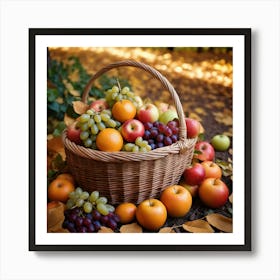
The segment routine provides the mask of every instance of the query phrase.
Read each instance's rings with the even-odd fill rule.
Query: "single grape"
[[[94,225],[94,223],[93,225],[92,223],[88,225],[87,228],[87,232],[92,233],[96,231],[96,229]]]
[[[94,115],[94,117],[93,117],[95,121],[97,124],[101,122],[101,116],[99,115]]]
[[[148,145],[145,147],[148,152],[152,150],[151,146],[149,145]]]
[[[79,216],[80,217],[77,217],[75,221],[75,225],[78,227],[82,226],[83,222],[83,218]]]
[[[143,139],[142,137],[137,137],[135,141],[135,144],[139,146],[141,146]]]
[[[75,219],[76,221],[77,217],[80,217],[75,213],[71,213],[68,218],[70,220],[68,221],[75,222]]]
[[[147,152],[147,151],[146,147],[140,147],[139,150],[141,152]]]
[[[109,121],[110,120],[110,116],[107,114],[101,113],[100,117],[101,115],[101,120],[105,122]]]
[[[172,144],[172,140],[171,139],[169,136],[166,136],[164,139],[164,145],[167,146],[168,146]]]
[[[91,223],[92,225],[92,223],[91,219],[90,219],[86,217],[83,219],[83,225],[84,225],[88,227]]]
[[[170,136],[171,139],[173,143],[176,143],[178,140],[178,136],[174,134]]]
[[[128,152],[131,152],[133,148],[135,145],[134,143],[126,143],[124,146],[124,150]]]
[[[160,133],[164,133],[164,132],[166,128],[166,127],[163,123],[159,123],[158,125],[158,129]]]
[[[91,203],[95,202],[99,197],[99,192],[97,191],[93,191],[90,195],[89,200]]]
[[[173,134],[171,128],[167,127],[166,126],[164,132],[165,136],[169,137]]]
[[[104,114],[106,114],[110,116],[111,118],[112,114],[111,110],[107,109],[104,109],[104,111],[103,109],[101,113]]]
[[[99,212],[103,215],[107,215],[109,212],[106,206],[104,206],[106,205],[102,203],[98,203],[96,207]]]
[[[100,221],[96,220],[91,223],[94,225],[95,229],[95,231],[97,231],[101,228],[101,224]]]
[[[84,146],[87,147],[91,147],[93,142],[91,139],[92,138],[87,138],[84,142]]]
[[[83,191],[82,188],[78,187],[75,189],[75,193],[78,195],[81,195]]]
[[[156,148],[159,148],[164,147],[164,143],[160,142],[159,141],[156,145]]]
[[[84,141],[87,139],[88,139],[89,135],[89,132],[87,131],[82,131],[80,134],[80,139]]]
[[[83,226],[80,227],[79,226],[77,231],[80,233],[86,233],[87,231],[87,227]]]
[[[136,145],[135,145],[132,150],[132,152],[139,152],[139,147]]]
[[[151,133],[149,130],[145,130],[143,137],[144,140],[149,140],[150,139]]]
[[[102,215],[101,220],[100,218],[100,222],[101,224],[106,226],[107,223],[109,219],[110,218],[106,215]]]
[[[95,123],[94,119],[89,119],[88,123],[87,121],[88,127],[88,128],[92,128],[90,127]]]
[[[68,199],[67,203],[66,204],[66,208],[69,209],[71,209],[74,205],[75,207],[75,200],[71,199]]]
[[[114,206],[109,204],[105,204],[105,205],[110,213],[114,212],[115,211],[115,207]]]
[[[133,94],[133,93],[129,91],[131,90],[127,87],[123,87],[125,88],[122,88],[121,93],[123,94],[127,94],[127,96],[130,92],[131,94],[130,95],[132,98]]]
[[[109,119],[109,120],[105,122],[106,127],[115,128],[117,126],[117,122],[115,120],[111,119]]]
[[[92,204],[91,203],[87,201],[87,202],[84,203],[83,208],[84,212],[87,213],[91,213],[93,208]]]
[[[150,133],[151,136],[150,137],[154,139],[156,138],[158,134],[158,130],[156,128],[152,128],[150,131],[151,135]]]
[[[71,199],[76,199],[76,192],[74,191],[72,192],[67,196]]]
[[[93,116],[94,115],[94,111],[91,109],[87,110],[86,112],[89,116]]]
[[[84,199],[84,200],[88,199],[89,195],[90,194],[86,191],[83,191],[80,196],[80,198]]]
[[[93,220],[98,221],[100,220],[102,216],[98,211],[99,210],[95,209],[92,211],[92,216]]]
[[[113,86],[111,90],[113,91],[111,92],[118,93],[119,93],[119,87],[115,85],[116,86]]]
[[[117,228],[117,224],[115,220],[111,218],[112,219],[109,219],[107,223],[106,223],[108,227],[112,229],[113,231]]]
[[[81,123],[80,125],[80,129],[83,131],[87,131],[88,129],[88,123],[87,122],[85,123]]]
[[[98,124],[97,122],[97,126],[99,130],[104,130],[106,127],[104,123],[103,122],[99,122]]]
[[[100,197],[96,200],[96,204],[97,204],[101,203],[106,204],[108,201],[106,197],[100,196],[102,197]]]
[[[82,114],[80,117],[80,119],[79,119],[81,123],[89,122],[87,121],[90,119],[90,115],[86,114]]]
[[[164,138],[164,135],[162,134],[158,134],[156,138],[156,141],[159,142],[163,142]]]
[[[150,122],[146,122],[145,124],[144,122],[144,126],[145,130],[150,130],[153,126],[154,125]]]
[[[77,198],[76,205],[78,207],[82,207],[84,203],[84,200],[80,198],[78,200]]]
[[[155,140],[153,139],[149,139],[148,142],[149,146],[150,144],[154,144],[155,142]]]
[[[91,127],[91,132],[93,135],[97,135],[99,131],[99,129],[97,125],[95,124],[94,123]]]

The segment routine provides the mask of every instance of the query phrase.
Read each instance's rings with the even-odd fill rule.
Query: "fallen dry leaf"
[[[214,213],[213,213],[206,216],[206,220],[207,220],[209,224],[218,229],[224,232],[228,232],[228,233],[232,232],[232,219],[224,216],[220,214]]]
[[[233,193],[231,193],[231,195],[229,196],[229,200],[232,204],[233,202]]]
[[[69,126],[74,123],[75,119],[70,117],[65,113],[64,116],[64,122],[66,126]]]
[[[49,207],[47,210],[47,232],[63,232],[62,224],[63,224],[65,217],[64,218],[64,213],[65,205],[61,202],[53,202],[51,203],[55,205],[51,208]]]
[[[73,101],[72,104],[73,104],[73,108],[76,113],[81,115],[82,114],[86,112],[88,110],[89,106],[81,101]]]
[[[159,233],[175,233],[174,229],[171,227],[163,227],[165,228],[161,228],[159,231]]]
[[[186,231],[194,233],[213,233],[214,231],[212,227],[211,227],[207,221],[200,219],[196,220],[190,221],[184,223],[182,226]]]
[[[114,231],[110,228],[102,226],[101,225],[100,231],[99,229],[98,233],[113,233]]]
[[[132,224],[128,224],[121,226],[120,231],[122,233],[142,233],[143,231],[142,227],[141,227],[136,223],[130,223]]]

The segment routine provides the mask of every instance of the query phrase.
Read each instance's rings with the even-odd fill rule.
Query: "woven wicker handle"
[[[110,64],[105,67],[101,69],[91,78],[86,86],[82,95],[82,101],[87,104],[88,95],[91,88],[95,80],[103,74],[111,69],[125,66],[129,66],[139,68],[149,73],[153,76],[158,80],[159,80],[165,89],[168,90],[172,97],[179,119],[179,136],[180,140],[185,140],[187,137],[187,130],[185,121],[185,117],[181,103],[178,95],[174,88],[166,78],[158,71],[150,66],[136,61],[129,60],[120,61],[115,63]]]

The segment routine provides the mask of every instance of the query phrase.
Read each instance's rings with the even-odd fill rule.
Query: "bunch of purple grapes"
[[[171,145],[172,143],[176,143],[178,141],[179,133],[179,128],[178,121],[174,120],[168,122],[167,125],[158,121],[157,121],[153,123],[150,122],[144,123],[145,131],[143,138],[143,139],[148,141],[149,144],[152,148],[152,150],[158,148]]]
[[[63,223],[63,227],[68,230],[72,233],[92,233],[100,231],[101,226],[105,226],[111,228],[114,232],[117,228],[117,226],[120,221],[119,217],[114,212],[110,212],[106,215],[103,215],[95,209],[90,213],[85,213],[80,207],[76,207],[71,209],[67,209],[64,214],[65,214],[65,219]]]

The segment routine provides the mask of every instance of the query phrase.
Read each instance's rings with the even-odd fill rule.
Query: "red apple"
[[[195,151],[199,152],[194,154],[194,158],[196,158],[200,160],[201,161],[211,161],[214,159],[215,155],[215,151],[212,145],[209,143],[205,141],[199,141],[201,142],[197,142],[195,146]]]
[[[229,194],[229,190],[225,183],[220,179],[214,178],[206,178],[201,184],[198,191],[200,200],[207,206],[213,208],[218,208],[222,206],[227,202]]]
[[[150,122],[152,123],[158,120],[159,116],[159,112],[157,107],[153,104],[149,103],[140,107],[137,112],[137,116],[138,120],[139,120],[143,123]]]
[[[200,185],[203,180],[204,180],[205,176],[205,171],[203,167],[200,163],[195,163],[194,165],[187,168],[185,170],[183,174],[185,181],[188,185],[192,185],[192,186],[196,185]]]
[[[135,142],[135,141],[137,137],[141,137],[144,135],[145,129],[143,123],[138,120],[134,119],[130,119],[130,120],[125,121],[121,127],[121,133],[124,139],[128,142]]]
[[[75,122],[69,126],[68,125],[67,132],[67,136],[69,140],[77,144],[78,145],[82,145],[82,140],[80,138],[81,129],[77,127],[77,121]]]
[[[204,161],[201,163],[205,170],[205,178],[221,178],[222,176],[222,171],[218,164],[212,161]]]
[[[198,196],[198,190],[199,186],[197,185],[192,186],[192,185],[187,184],[183,178],[181,181],[180,179],[179,185],[183,186],[183,187],[189,191],[193,198]]]
[[[185,119],[187,130],[187,138],[194,138],[198,136],[200,132],[200,128],[201,128],[200,122],[197,121],[197,120],[189,118],[187,118]]]
[[[100,99],[93,101],[89,106],[90,109],[94,109],[96,112],[100,112],[105,109],[108,109],[109,107],[109,106],[105,99]]]

